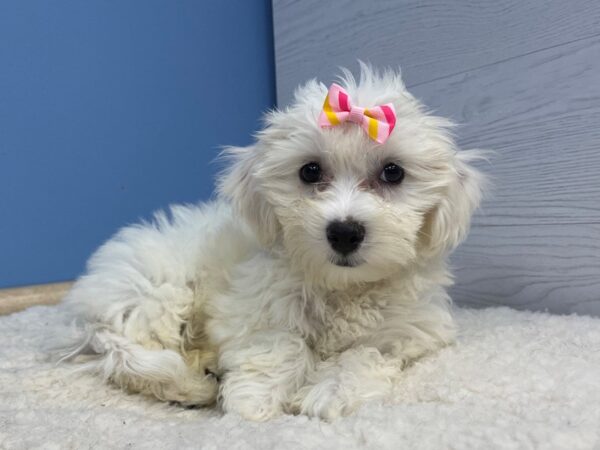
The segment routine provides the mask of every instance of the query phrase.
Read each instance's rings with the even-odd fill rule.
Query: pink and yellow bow
[[[320,115],[318,121],[319,126],[323,128],[328,128],[336,126],[348,121],[358,124],[367,133],[370,138],[379,143],[384,143],[389,137],[394,128],[396,121],[396,114],[393,104],[389,103],[384,105],[368,108],[364,108],[352,105],[352,102],[347,92],[340,86],[334,83],[330,87],[323,106],[323,110]]]

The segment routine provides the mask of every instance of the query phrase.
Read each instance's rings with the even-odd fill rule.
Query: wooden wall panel
[[[494,150],[489,166],[482,168],[492,175],[493,186],[488,200],[476,222],[491,225],[578,223],[600,222],[600,36],[552,48],[519,58],[514,58],[462,74],[448,77],[414,87],[410,90],[438,113],[451,118],[461,124],[456,131],[460,145],[465,148],[485,148]]]
[[[467,241],[452,258],[452,264],[458,283],[453,289],[452,296],[458,303],[474,306],[506,305],[519,309],[548,310],[552,312],[600,315],[600,238],[600,224],[558,224],[554,226],[528,226],[524,225],[491,227],[474,226]]]
[[[330,2],[273,0],[278,105],[289,103],[295,85],[315,76],[328,84],[343,65],[356,71],[358,58],[380,66],[401,66],[407,87],[431,108],[461,124],[456,131],[460,147],[492,149],[491,162],[480,167],[492,176],[493,187],[475,219],[471,236],[453,257],[458,282],[452,293],[459,303],[479,306],[501,304],[521,308],[600,315],[600,2],[584,0],[564,1],[463,0],[413,1],[378,0],[369,2],[343,1]]]
[[[600,6],[596,0],[529,0],[375,0],[367,1],[345,0],[328,1],[316,0],[273,0],[273,8],[278,97],[280,105],[287,104],[296,85],[315,76],[326,79],[334,74],[340,65],[353,66],[358,58],[382,66],[402,67],[405,82],[411,86],[556,46],[598,35],[600,31]]]

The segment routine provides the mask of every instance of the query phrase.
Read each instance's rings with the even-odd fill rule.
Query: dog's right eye
[[[311,184],[321,181],[322,177],[322,173],[321,168],[319,164],[315,162],[310,162],[301,167],[299,174],[300,177],[303,182]]]

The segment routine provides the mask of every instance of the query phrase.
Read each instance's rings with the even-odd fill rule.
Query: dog
[[[481,198],[484,176],[470,164],[481,155],[476,151],[458,151],[450,132],[451,122],[432,115],[407,91],[397,71],[378,71],[363,63],[358,81],[346,69],[330,89],[314,80],[297,89],[292,106],[266,114],[264,128],[250,147],[225,149],[225,169],[218,181],[216,200],[196,206],[173,206],[168,213],[158,212],[151,222],[126,227],[98,249],[88,262],[87,273],[75,283],[65,300],[81,328],[76,342],[64,356],[126,390],[187,406],[219,405],[224,412],[236,413],[249,420],[263,421],[285,414],[303,414],[329,420],[354,412],[363,402],[389,397],[403,370],[415,360],[453,342],[455,331],[447,288],[453,283],[446,258],[468,233],[470,219]]]

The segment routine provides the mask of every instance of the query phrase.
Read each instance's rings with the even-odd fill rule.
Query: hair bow
[[[358,124],[367,133],[370,138],[379,143],[384,143],[389,137],[394,128],[396,121],[396,114],[393,104],[389,103],[384,105],[365,108],[353,105],[350,97],[345,89],[334,83],[330,87],[324,103],[323,108],[318,120],[318,125],[322,128],[328,128],[336,126],[348,121]]]

